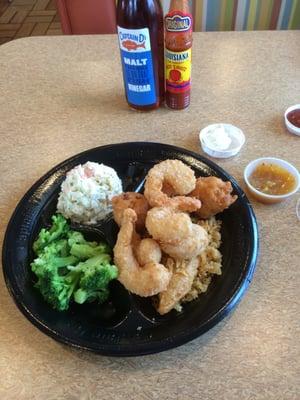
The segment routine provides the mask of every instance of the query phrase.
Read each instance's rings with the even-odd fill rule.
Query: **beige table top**
[[[116,40],[113,36],[57,37],[22,39],[0,47],[0,171],[0,238],[1,242],[9,218],[19,199],[35,180],[60,161],[83,150],[108,143],[141,140],[150,140],[173,144],[199,152],[198,132],[201,127],[216,121],[233,123],[244,130],[247,140],[245,147],[236,158],[217,162],[243,185],[242,178],[243,169],[250,160],[262,156],[275,156],[288,160],[300,169],[300,138],[291,135],[284,128],[282,116],[288,106],[300,102],[300,32],[195,33],[192,105],[185,112],[173,112],[163,108],[147,114],[131,111],[124,102],[122,77]],[[300,399],[299,342],[299,298],[300,222],[296,220],[295,207],[299,193],[284,204],[270,207],[253,202],[260,228],[261,247],[260,260],[250,288],[236,310],[222,322],[203,336],[184,346],[161,354],[131,359],[116,359],[99,356],[65,347],[42,334],[19,313],[7,291],[1,275],[0,282],[0,398],[4,400],[115,399],[267,399]]]

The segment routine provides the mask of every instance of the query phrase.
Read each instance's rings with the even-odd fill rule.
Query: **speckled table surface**
[[[193,93],[190,109],[182,112],[173,112],[163,108],[147,114],[131,111],[124,101],[122,77],[116,40],[114,36],[50,37],[17,40],[0,47],[0,238],[1,242],[10,216],[19,199],[35,180],[60,161],[82,150],[108,143],[141,140],[165,142],[200,152],[198,133],[201,127],[216,121],[233,123],[243,129],[247,139],[245,147],[236,158],[217,162],[243,185],[242,177],[243,169],[250,160],[262,156],[275,156],[288,160],[300,169],[300,138],[289,134],[285,129],[282,116],[288,106],[299,102],[300,88],[300,31],[284,32],[196,33],[194,42]],[[250,288],[236,310],[222,322],[203,336],[184,346],[161,354],[131,359],[116,359],[99,356],[65,347],[42,334],[21,315],[7,292],[2,275],[0,281],[0,399],[7,400],[144,399],[273,399],[298,400],[300,395],[299,368],[300,344],[299,294],[300,226],[294,210],[299,193],[281,205],[265,206],[252,201],[259,225],[261,244],[260,260]]]

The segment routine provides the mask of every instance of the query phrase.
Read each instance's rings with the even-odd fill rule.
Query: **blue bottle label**
[[[123,71],[125,89],[129,103],[140,106],[150,105],[156,103],[157,96],[154,75],[150,37],[148,28],[138,29],[126,29],[118,26],[118,33]]]

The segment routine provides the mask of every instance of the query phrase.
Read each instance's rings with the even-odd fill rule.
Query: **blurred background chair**
[[[101,34],[116,33],[116,0],[56,0],[57,7],[61,22],[62,30],[64,34]]]
[[[286,29],[300,29],[300,0],[190,0],[191,9],[194,16],[194,31],[219,31],[242,30],[263,30]],[[116,0],[56,0],[57,5],[62,25],[63,32],[67,34],[76,34],[111,33],[115,32],[115,8]],[[169,8],[170,0],[161,0],[165,14]]]
[[[193,8],[194,20],[194,27],[196,31],[204,31],[257,30],[273,30],[300,29],[300,0],[195,0],[191,2]],[[167,3],[170,0],[162,0]]]

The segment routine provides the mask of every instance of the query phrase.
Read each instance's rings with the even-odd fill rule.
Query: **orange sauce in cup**
[[[271,195],[284,195],[289,193],[295,188],[296,184],[296,180],[294,176],[287,170],[279,165],[263,163],[258,165],[249,177],[249,181],[252,186],[259,191],[266,194]]]

